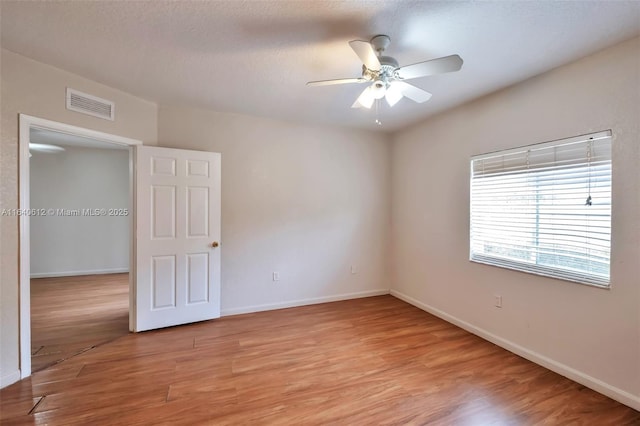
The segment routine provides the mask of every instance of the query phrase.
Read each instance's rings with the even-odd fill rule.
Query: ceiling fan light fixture
[[[385,98],[389,106],[392,107],[399,102],[401,98],[402,100],[403,95],[400,90],[399,90],[391,83],[386,91],[385,96]]]
[[[365,108],[370,109],[374,102],[375,98],[373,92],[372,86],[369,86],[363,91],[356,101],[352,106],[352,108],[364,107]]]
[[[386,91],[386,86],[387,86],[385,82],[381,80],[377,80],[369,87],[371,87],[372,93],[374,98],[380,100],[378,99],[382,99],[385,95]]]

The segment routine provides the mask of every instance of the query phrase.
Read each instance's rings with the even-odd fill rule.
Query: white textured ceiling
[[[276,118],[299,122],[325,124],[392,131],[446,109],[507,86],[640,34],[640,2],[636,1],[513,1],[484,2],[470,1],[274,1],[100,1],[30,2],[1,0],[1,41],[4,48],[162,104],[183,105]],[[362,84],[307,88],[306,81],[360,76],[361,64],[348,45],[348,40],[367,39],[377,34],[388,34],[393,41],[385,53],[396,58],[402,65],[457,53],[466,61],[460,72],[417,79],[411,82],[434,95],[425,105],[404,99],[392,109],[382,102],[377,114],[384,126],[375,126],[376,111],[349,108],[363,88]]]

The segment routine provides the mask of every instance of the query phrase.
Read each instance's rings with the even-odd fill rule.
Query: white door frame
[[[30,129],[34,128],[47,130],[95,139],[100,141],[129,147],[130,201],[130,236],[129,301],[129,319],[131,328],[135,305],[132,301],[135,287],[135,198],[135,146],[142,145],[142,141],[123,137],[66,124],[23,114],[19,114],[19,189],[19,208],[24,211],[30,209],[30,184],[29,153]],[[30,219],[29,215],[22,214],[19,219],[19,342],[20,364],[20,377],[25,378],[31,374],[31,332],[30,309]]]

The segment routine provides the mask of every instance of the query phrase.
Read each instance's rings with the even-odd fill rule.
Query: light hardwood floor
[[[128,334],[128,274],[115,274],[31,279],[32,371],[37,371],[111,340]]]
[[[0,392],[2,424],[101,425],[237,425],[241,424],[316,425],[426,424],[431,425],[640,425],[640,413],[506,351],[391,296],[383,296],[222,318],[207,322],[124,336],[53,366]]]

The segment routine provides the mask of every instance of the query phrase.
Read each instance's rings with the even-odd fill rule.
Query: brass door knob
[[[216,241],[215,241],[211,243],[211,247],[214,248],[219,247],[219,243]]]

